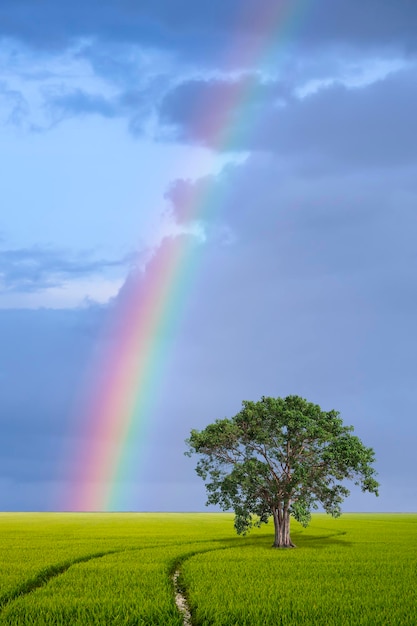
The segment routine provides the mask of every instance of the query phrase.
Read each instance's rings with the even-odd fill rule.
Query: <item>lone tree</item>
[[[373,449],[364,446],[360,439],[352,434],[353,427],[344,425],[337,411],[323,412],[319,406],[297,396],[283,398],[262,397],[259,402],[244,401],[240,412],[232,418],[219,419],[201,431],[193,430],[186,442],[189,448],[185,455],[191,456],[194,452],[201,455],[195,471],[204,480],[209,479],[206,485],[208,497],[207,504],[217,504],[224,510],[234,509],[235,515],[235,528],[239,534],[245,534],[253,526],[259,526],[273,516],[275,530],[274,547],[295,547],[290,538],[290,515],[306,527],[310,521],[312,509],[317,509],[319,504],[335,518],[341,514],[341,503],[350,492],[342,481],[351,479],[365,491],[378,495],[378,483],[375,479],[376,473],[372,466],[375,456]]]

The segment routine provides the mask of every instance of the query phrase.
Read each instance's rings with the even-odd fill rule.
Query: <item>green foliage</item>
[[[244,534],[254,525],[265,523],[274,512],[290,512],[304,527],[309,523],[312,511],[320,505],[335,518],[340,515],[342,502],[350,493],[343,481],[350,480],[364,490],[378,495],[378,486],[373,465],[375,458],[373,449],[364,446],[360,439],[352,434],[353,427],[344,425],[337,411],[324,411],[317,405],[297,396],[283,398],[262,397],[260,402],[244,401],[240,412],[232,418],[218,419],[201,431],[193,430],[187,442],[189,456],[195,452],[200,456],[196,469],[198,475],[206,482],[207,504],[219,505],[223,510],[234,510],[236,531]]]

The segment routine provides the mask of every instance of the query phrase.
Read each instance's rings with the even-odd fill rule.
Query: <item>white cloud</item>
[[[335,84],[342,85],[348,88],[356,88],[365,87],[386,78],[389,74],[409,67],[410,63],[403,58],[399,57],[387,58],[371,57],[348,62],[340,71],[331,74],[325,77],[309,79],[296,89],[294,93],[300,99],[313,94],[324,88],[328,87]]]

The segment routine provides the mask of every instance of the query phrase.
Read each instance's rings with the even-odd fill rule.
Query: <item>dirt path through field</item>
[[[183,618],[183,622],[184,626],[192,626],[191,614],[188,605],[187,600],[185,596],[182,592],[181,588],[178,582],[178,579],[180,574],[180,570],[176,569],[173,575],[173,580],[175,592],[175,603]]]
[[[187,553],[179,557],[173,565],[170,573],[174,588],[176,606],[182,617],[184,626],[192,626],[193,624],[190,608],[185,594],[183,585],[178,581],[181,573],[181,567],[186,561],[194,556],[223,550],[227,550],[236,545],[224,545],[224,546],[205,549]]]

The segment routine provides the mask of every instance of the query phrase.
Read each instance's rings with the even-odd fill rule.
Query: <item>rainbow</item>
[[[70,485],[59,508],[76,511],[106,511],[120,508],[119,481],[126,475],[132,462],[128,449],[134,441],[137,457],[145,439],[149,417],[156,398],[169,348],[169,338],[173,334],[186,302],[186,295],[197,266],[197,245],[193,236],[179,236],[165,239],[143,271],[138,270],[129,278],[115,306],[106,332],[110,338],[107,353],[101,356],[99,382],[96,387],[90,390],[77,418],[76,449],[72,450]],[[237,29],[250,23],[257,35],[244,50],[233,50],[228,60],[231,66],[260,67],[263,61],[292,34],[311,0],[271,0],[254,4],[243,2],[244,7],[252,10],[238,16]],[[227,149],[249,125],[245,117],[253,89],[253,80],[236,80],[217,110],[205,110],[204,105],[195,112],[195,121],[210,138],[210,145],[218,150]],[[199,191],[186,197],[180,211],[190,222],[209,218],[220,203],[213,188],[205,186]]]

